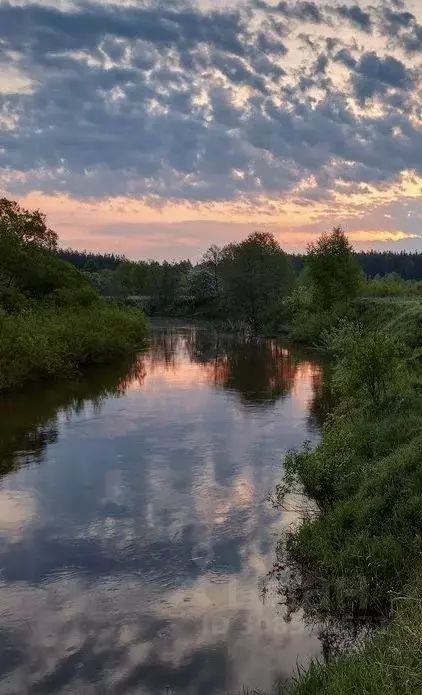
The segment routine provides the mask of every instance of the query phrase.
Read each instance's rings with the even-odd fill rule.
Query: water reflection
[[[145,374],[142,359],[91,370],[88,375],[71,381],[64,381],[53,384],[48,383],[24,390],[12,395],[0,395],[0,476],[28,463],[37,461],[42,462],[46,447],[57,441],[59,426],[59,415],[64,418],[82,414],[87,407],[92,408],[93,412],[100,413],[102,405],[107,398],[119,397],[124,394],[128,386],[137,378],[140,383]]]
[[[321,654],[326,662],[330,662],[346,651],[363,644],[371,633],[388,619],[391,603],[382,605],[372,603],[367,590],[367,583],[363,576],[359,595],[356,594],[356,587],[351,586],[347,575],[338,579],[336,587],[328,573],[324,577],[324,569],[318,568],[315,572],[309,564],[300,566],[292,560],[289,549],[284,546],[278,549],[276,561],[267,577],[265,582],[273,582],[284,609],[283,616],[286,623],[300,615],[307,626],[317,635],[321,645]]]
[[[231,337],[191,328],[156,329],[149,349],[129,367],[96,371],[83,380],[1,399],[0,406],[0,458],[3,475],[0,491],[0,647],[0,693],[166,693],[166,685],[180,693],[218,693],[246,685],[268,690],[276,679],[285,677],[320,648],[297,614],[287,626],[276,613],[277,596],[260,597],[259,582],[272,565],[274,548],[283,520],[265,504],[265,497],[279,477],[282,452],[315,435],[308,422],[310,401],[319,366],[288,352],[274,342],[240,343]]]

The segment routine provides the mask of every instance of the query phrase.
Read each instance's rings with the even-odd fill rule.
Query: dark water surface
[[[322,380],[318,364],[273,342],[243,342],[202,329],[155,327],[149,349],[131,365],[92,372],[78,382],[38,388],[0,400],[0,694],[65,693],[131,693],[153,695],[170,692],[205,695],[239,689],[243,684],[268,691],[277,678],[286,677],[320,650],[319,642],[297,617],[287,624],[274,594],[260,591],[263,577],[271,569],[277,538],[283,525],[292,521],[295,515],[272,511],[264,499],[280,477],[283,452],[317,436],[312,400]]]

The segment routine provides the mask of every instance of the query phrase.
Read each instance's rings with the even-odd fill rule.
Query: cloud
[[[274,11],[286,17],[298,20],[311,22],[317,24],[323,23],[323,15],[317,4],[313,2],[309,2],[305,1],[301,2],[287,2],[286,0],[282,0],[275,6]]]
[[[357,4],[350,6],[343,5],[338,8],[337,11],[340,16],[350,21],[354,25],[366,32],[372,32],[372,24],[371,15],[367,12],[363,11]]]
[[[409,54],[418,53],[422,52],[422,24],[415,24],[405,33],[403,33],[402,38],[403,45],[405,49]]]
[[[231,9],[201,10],[197,4],[156,2],[141,7],[85,2],[64,9],[35,3],[16,5],[0,2],[0,57],[13,79],[4,76],[0,88],[0,185],[14,196],[36,190],[98,200],[120,196],[144,201],[152,207],[179,201],[195,206],[224,203],[260,206],[263,200],[286,199],[312,176],[316,182],[314,187],[301,186],[297,199],[303,208],[322,200],[331,201],[338,181],[387,185],[407,169],[421,172],[422,138],[418,120],[417,95],[421,85],[419,69],[390,45],[396,34],[409,52],[419,27],[412,14],[399,10],[367,12],[355,4],[319,5],[313,2],[281,2],[271,5],[260,0]],[[353,23],[357,39],[351,44],[344,31],[344,18]],[[368,49],[368,31],[377,29],[377,51]]]
[[[162,47],[181,45],[187,47],[202,43],[209,44],[228,52],[243,55],[244,49],[239,36],[242,30],[240,12],[214,12],[202,13],[194,10],[178,9],[166,9],[164,4],[154,8],[130,7],[121,8],[117,5],[103,5],[86,2],[67,10],[61,10],[37,4],[27,4],[20,6],[8,4],[0,6],[2,32],[6,40],[8,48],[15,50],[26,50],[29,42],[31,54],[38,57],[56,52],[83,50],[97,50],[99,38],[111,36],[118,36],[125,39],[144,40]]]
[[[407,28],[412,25],[415,21],[415,17],[412,13],[407,11],[399,12],[392,11],[390,8],[385,8],[384,13],[384,17],[386,25],[387,30],[390,35],[395,36],[403,28]]]
[[[388,88],[394,88],[402,90],[410,90],[414,82],[412,72],[399,60],[388,54],[385,58],[380,58],[373,50],[372,52],[364,53],[355,67],[356,73],[354,80],[355,92],[358,100],[362,103],[377,94],[385,94]]]
[[[404,5],[397,5],[398,11],[393,10],[389,7],[383,8],[381,27],[381,31],[395,42],[398,48],[402,48],[410,55],[422,52],[422,25],[418,23],[416,16],[407,10]]]
[[[341,63],[347,67],[353,69],[356,65],[357,61],[352,55],[350,51],[346,48],[343,48],[338,51],[334,57],[334,61]]]

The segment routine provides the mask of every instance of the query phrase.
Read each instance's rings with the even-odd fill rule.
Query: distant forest
[[[422,280],[422,253],[412,252],[404,252],[396,253],[392,251],[379,252],[375,251],[355,253],[356,257],[364,273],[369,277],[384,276],[395,273],[407,280]],[[113,254],[102,254],[83,251],[76,251],[69,249],[61,249],[57,252],[61,258],[70,263],[83,272],[96,273],[106,270],[114,271],[127,260],[124,256]],[[305,255],[289,255],[297,272],[303,268]],[[192,267],[189,261],[183,261],[182,263]]]
[[[58,254],[62,260],[69,262],[79,270],[85,272],[97,272],[105,270],[115,271],[121,263],[127,260],[124,256],[112,254],[102,254],[84,251],[77,251],[70,249],[59,249]]]

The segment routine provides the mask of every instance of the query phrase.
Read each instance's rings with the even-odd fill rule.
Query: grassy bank
[[[359,649],[344,652],[327,665],[316,663],[292,685],[289,691],[292,695],[371,693],[401,693],[415,695],[422,692],[422,583],[414,580],[422,563],[422,385],[420,359],[422,340],[422,302],[416,298],[360,298],[353,307],[354,321],[343,321],[322,336],[322,341],[334,355],[332,384],[335,406],[323,429],[321,441],[315,449],[305,446],[303,450],[290,453],[285,463],[285,476],[275,492],[275,503],[282,505],[287,494],[302,491],[314,501],[318,511],[309,512],[300,526],[286,532],[279,544],[278,559],[283,570],[280,574],[281,589],[290,610],[303,609],[307,620],[321,629],[325,654],[331,650],[326,645],[353,643],[363,626],[378,627]]]
[[[136,347],[142,345],[147,333],[145,317],[138,311],[108,305],[100,300],[83,309],[74,307],[58,308],[37,305],[18,314],[0,316],[0,391],[21,385],[29,381],[67,376],[88,365],[108,362],[134,351]]]
[[[133,351],[144,342],[147,334],[147,324],[142,311],[108,304],[91,285],[84,275],[56,255],[57,235],[47,227],[45,217],[38,211],[31,212],[23,209],[15,202],[0,198],[0,391],[20,386],[30,381],[67,376],[87,365],[111,361]]]
[[[376,695],[413,695],[422,692],[422,589],[419,584],[406,595],[395,600],[396,615],[388,627],[379,631],[368,645],[353,654],[340,658],[330,665],[312,664],[309,670],[300,679],[292,691],[296,695],[363,695],[367,694]]]

